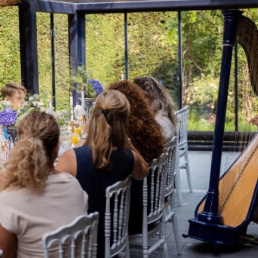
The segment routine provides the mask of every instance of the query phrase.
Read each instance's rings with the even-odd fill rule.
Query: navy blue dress
[[[90,146],[83,146],[78,148],[74,148],[75,153],[77,162],[77,173],[76,177],[82,187],[87,193],[89,198],[88,201],[88,213],[99,211],[98,238],[98,258],[104,257],[105,242],[104,233],[104,227],[105,201],[105,191],[107,187],[115,183],[115,182],[124,180],[127,176],[131,174],[133,169],[134,163],[134,157],[132,151],[128,149],[120,149],[112,151],[111,158],[112,168],[110,172],[104,169],[97,169],[93,167],[92,160],[92,152]]]

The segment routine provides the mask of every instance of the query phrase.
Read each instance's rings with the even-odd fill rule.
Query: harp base
[[[209,242],[215,245],[224,245],[235,246],[240,245],[240,236],[245,232],[240,232],[231,227],[228,227],[224,225],[218,224],[213,224],[205,222],[200,221],[196,219],[190,219],[189,222],[190,223],[189,227],[188,234],[183,234],[183,237],[189,237],[205,242]]]

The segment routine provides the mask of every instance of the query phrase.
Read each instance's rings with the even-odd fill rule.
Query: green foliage
[[[68,43],[68,25],[67,16],[59,14],[55,14],[53,20],[54,18],[54,25],[53,29],[54,39],[54,56],[55,68],[54,72],[55,78],[55,98],[57,110],[69,110],[70,82],[69,54]],[[50,14],[46,13],[37,13],[37,29],[38,33],[37,37],[38,49],[38,53],[39,79],[40,95],[44,94],[48,96],[53,96],[52,87],[51,48],[51,35],[50,18]]]
[[[185,87],[187,88],[194,78],[202,73],[209,74],[212,76],[219,76],[220,59],[221,55],[222,45],[222,29],[223,23],[222,16],[220,11],[192,11],[188,12],[182,12],[182,20],[183,42],[183,47],[184,77],[187,76],[187,79]]]
[[[100,81],[105,88],[111,82],[119,80],[121,71],[124,71],[124,41],[123,14],[92,14],[86,16],[86,69],[88,73],[93,78]]]
[[[220,10],[212,10],[210,11],[187,11],[181,12],[182,29],[183,79],[183,105],[190,105],[190,115],[189,130],[213,130],[216,110],[222,51],[223,17]],[[176,103],[179,104],[178,79],[178,12],[152,12],[144,13],[127,13],[128,21],[128,41],[129,75],[130,80],[137,76],[148,75],[154,76],[167,87]],[[92,14],[86,15],[86,70],[90,77],[100,81],[103,86],[107,87],[110,83],[121,79],[121,74],[125,74],[124,14],[119,13],[113,14]],[[50,13],[37,13],[37,30],[39,91],[41,98],[48,99],[53,95],[52,88],[52,75],[55,75],[55,98],[57,110],[69,110],[69,93],[71,85],[71,70],[69,66],[68,27],[68,20],[66,15],[60,14],[54,14],[54,27],[52,32],[54,36],[54,57],[55,67],[54,74],[52,74],[51,58],[51,38]],[[21,82],[19,38],[18,7],[8,7],[0,9],[0,80],[1,86],[10,81]],[[239,46],[238,51],[238,92],[236,93],[234,87],[234,62],[232,63],[225,128],[227,130],[234,130],[235,119],[235,101],[237,96],[239,112],[238,116],[239,128],[243,129],[248,127],[248,120],[258,112],[258,100],[251,88],[246,57],[243,50]],[[245,9],[243,13],[258,23],[258,15],[256,9]],[[86,77],[83,75],[80,79],[85,81]]]
[[[214,112],[215,110],[216,101],[218,93],[218,87],[219,83],[218,78],[215,78],[210,75],[201,74],[200,77],[198,77],[194,78],[191,87],[188,88],[185,92],[185,98],[184,100],[187,105],[205,106],[211,110],[211,112]]]
[[[199,108],[195,106],[196,107],[191,106],[189,117],[188,126],[189,130],[198,131],[213,131],[214,123],[212,122],[210,122],[206,119],[203,118],[205,117],[203,114],[204,110],[197,109]]]
[[[89,76],[89,75],[84,66],[80,66],[74,69],[73,68],[71,79],[71,85],[76,85],[78,86],[73,88],[76,90],[80,89],[78,93],[80,93],[82,89],[83,90],[85,94],[85,97],[90,98],[95,98],[96,96],[97,95],[95,90],[94,89],[93,84],[88,82]]]
[[[176,19],[178,13],[174,12],[155,12],[151,13],[132,13],[128,15],[129,24],[128,28],[129,42],[129,60],[130,78],[132,79],[137,76],[150,75],[154,76],[159,80],[168,88],[175,98],[178,94],[177,79],[178,68],[177,43],[171,42],[167,36],[168,32],[169,22]]]
[[[11,81],[16,81],[21,82],[20,61],[19,36],[18,8],[16,7],[7,7],[0,9],[0,43],[1,41],[0,48],[0,85],[3,85]]]

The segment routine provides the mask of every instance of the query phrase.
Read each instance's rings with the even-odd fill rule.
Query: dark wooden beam
[[[35,93],[39,93],[38,80],[38,67],[37,44],[36,20],[36,1],[32,1],[30,2],[19,5],[19,12],[20,46],[21,72],[22,84],[26,87],[28,91]]]
[[[218,9],[253,8],[258,7],[258,0],[183,0],[185,1],[179,0],[164,1],[160,0],[159,1],[145,0],[123,0],[117,1],[105,0],[97,1],[81,0],[77,0],[76,2],[68,0],[38,0],[38,11],[45,12],[49,12],[64,13],[71,14],[77,11],[83,11],[86,13],[104,13],[127,12],[145,12],[162,11],[205,10]]]

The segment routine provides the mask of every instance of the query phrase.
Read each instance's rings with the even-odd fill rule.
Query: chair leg
[[[170,233],[172,234],[168,234],[166,231],[167,242],[173,233],[174,237],[177,251],[177,254],[181,254],[181,247],[179,234],[177,218],[176,211],[174,207],[173,208],[173,204],[175,200],[175,196],[173,194],[172,198],[173,196],[169,206],[168,204],[165,210],[166,218],[166,223],[170,223],[172,224],[173,232]],[[167,231],[167,228],[166,229]]]
[[[130,258],[130,252],[129,245],[129,241],[128,239],[126,246],[125,253],[126,251],[125,256],[126,258]],[[129,236],[128,237],[129,239]]]
[[[148,258],[149,257],[148,250],[148,241],[146,237],[143,237],[142,244],[142,253],[143,251],[142,255],[143,253],[143,258]]]
[[[191,180],[190,170],[189,166],[188,151],[186,151],[185,154],[186,167],[185,170],[186,168],[187,178],[188,184],[190,193],[194,192],[193,191]]]
[[[182,193],[181,188],[180,173],[180,168],[178,168],[175,176],[175,180],[176,194],[177,198],[178,206],[181,206],[182,204]]]
[[[178,228],[177,217],[176,212],[172,218],[172,223],[174,235],[176,246],[178,255],[179,254],[181,254],[181,246],[180,241]]]
[[[163,248],[162,257],[167,258],[169,258],[168,252],[167,243],[165,242],[162,247]]]
[[[163,214],[162,221],[162,225],[161,236],[160,234],[161,239],[165,239],[165,240],[162,246],[162,257],[167,258],[169,258],[168,253],[167,243],[166,232],[166,223],[165,219],[166,215],[165,209]]]

